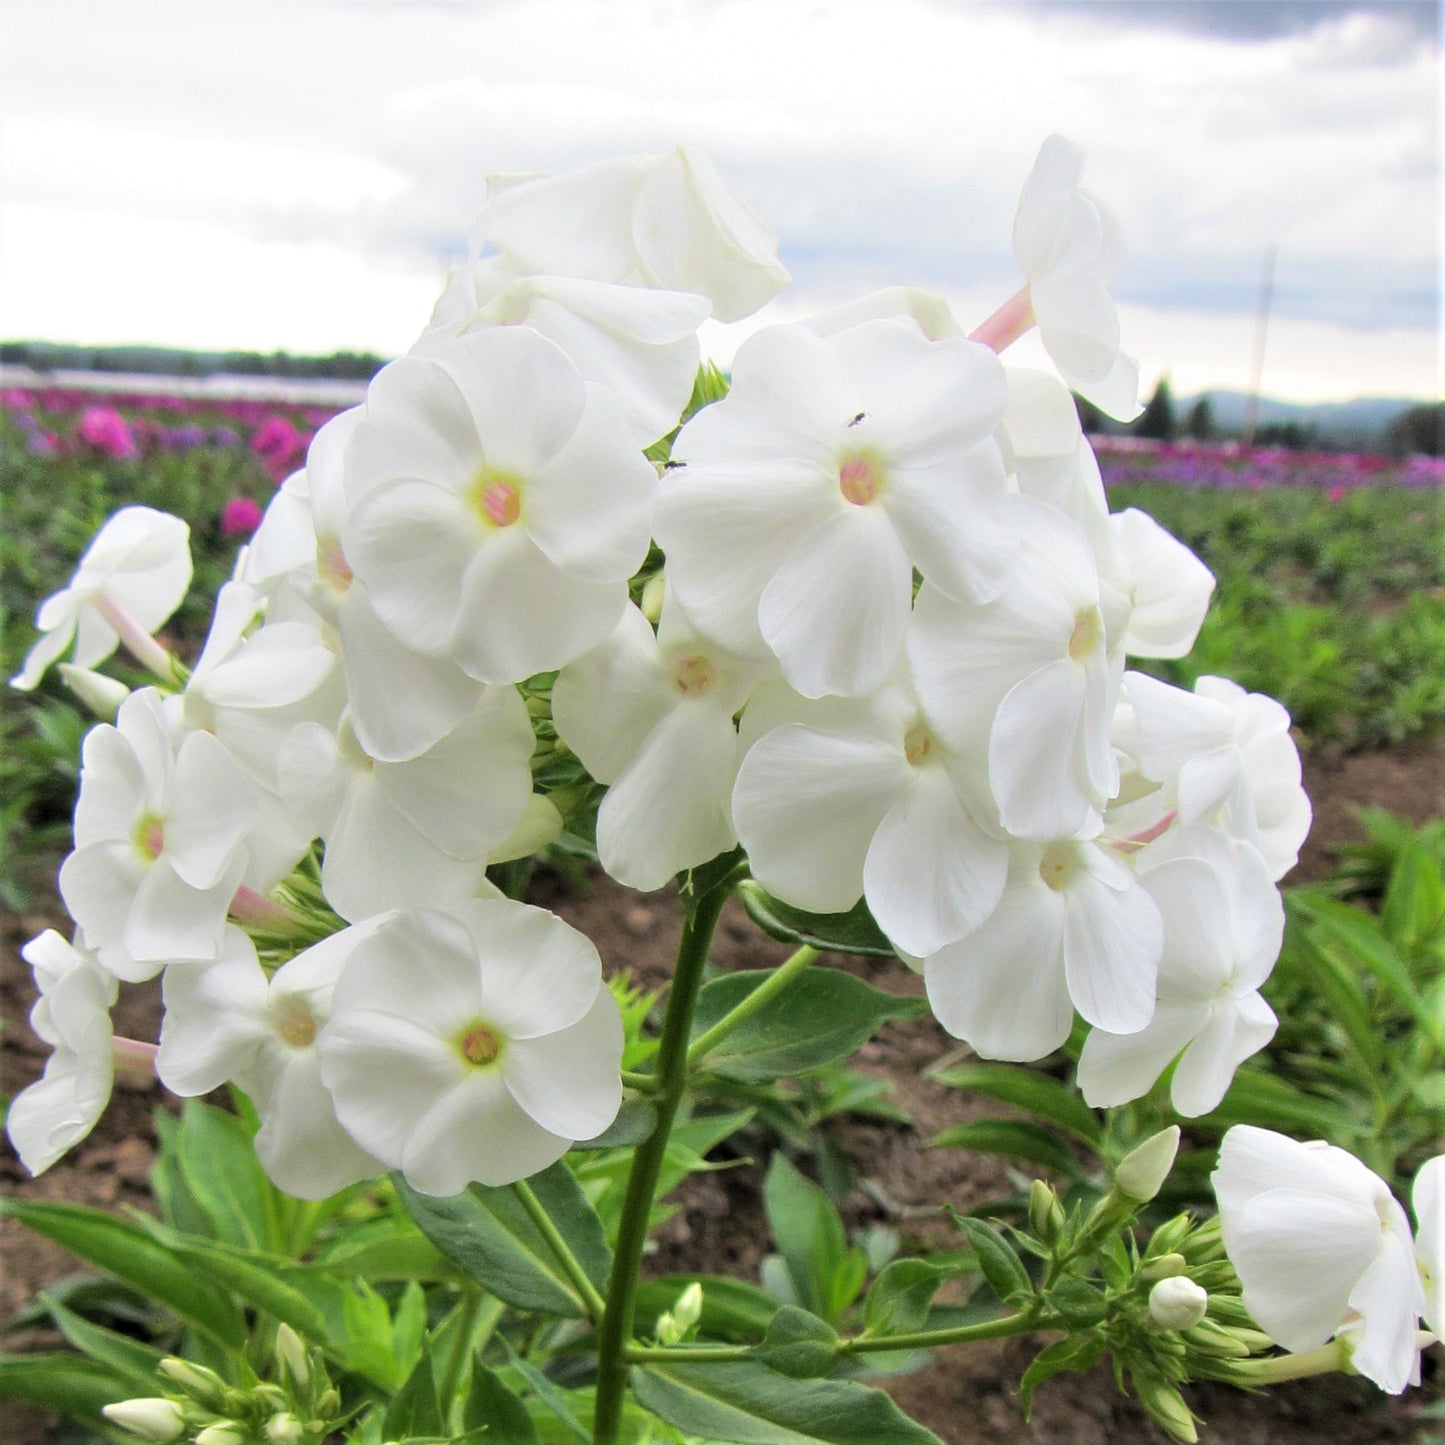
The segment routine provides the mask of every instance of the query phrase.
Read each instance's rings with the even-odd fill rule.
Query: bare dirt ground
[[[998,1162],[953,1150],[927,1148],[925,1141],[948,1125],[988,1112],[992,1107],[931,1082],[924,1070],[960,1048],[927,1017],[907,1024],[890,1024],[859,1053],[858,1067],[891,1083],[894,1098],[914,1120],[910,1126],[847,1119],[828,1126],[860,1186],[847,1203],[849,1225],[888,1221],[910,1238],[929,1236],[940,1200],[966,1207],[1008,1190]],[[1106,1365],[1082,1377],[1060,1376],[1040,1388],[1031,1420],[1024,1422],[1016,1401],[1016,1384],[1039,1342],[1021,1340],[943,1352],[927,1368],[884,1384],[905,1409],[951,1445],[1157,1445],[1165,1438],[1117,1388]],[[1445,1422],[1428,1423],[1420,1412],[1445,1394],[1440,1350],[1431,1350],[1425,1389],[1391,1401],[1365,1382],[1330,1376],[1250,1397],[1223,1387],[1195,1387],[1188,1398],[1204,1422],[1203,1438],[1218,1445],[1427,1444],[1432,1433],[1445,1439]],[[1305,778],[1315,809],[1315,830],[1291,882],[1315,879],[1328,870],[1334,847],[1361,837],[1353,810],[1378,805],[1418,822],[1445,815],[1445,741],[1374,754],[1310,758]],[[30,1180],[6,1146],[0,1148],[0,1188],[16,1197],[72,1200],[107,1207],[148,1207],[147,1177],[154,1149],[153,1110],[167,1101],[154,1083],[121,1080],[109,1109],[92,1136],[39,1180]],[[754,1164],[689,1180],[680,1211],[665,1229],[649,1268],[659,1273],[689,1270],[754,1278],[770,1243],[759,1199],[761,1166]],[[629,969],[640,984],[660,988],[668,978],[681,914],[671,892],[639,898],[598,876],[589,896],[560,892],[557,883],[542,879],[539,897],[595,940],[609,969]],[[43,926],[65,926],[57,901],[26,917],[0,913],[0,1007],[5,1027],[0,1058],[0,1093],[11,1095],[39,1074],[46,1052],[24,1025],[34,991],[17,950]],[[0,1322],[7,1321],[47,1282],[76,1268],[67,1253],[0,1220]],[[723,969],[766,967],[786,950],[758,932],[740,911],[724,913],[712,958]],[[55,1445],[57,1422],[0,1399],[0,1445]],[[126,989],[116,1021],[118,1034],[154,1039],[159,1015],[157,991]],[[906,994],[919,994],[922,982],[903,968],[869,963],[860,966],[875,986]]]

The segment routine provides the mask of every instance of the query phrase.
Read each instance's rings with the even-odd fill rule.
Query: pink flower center
[[[318,565],[322,578],[331,589],[338,593],[345,593],[351,586],[354,575],[339,542],[332,541],[322,545],[318,551]]]
[[[137,823],[134,833],[134,842],[141,855],[148,861],[153,862],[160,857],[164,850],[165,842],[163,821],[154,815],[144,814]]]
[[[1097,608],[1088,608],[1078,613],[1068,644],[1068,656],[1075,661],[1083,661],[1097,650],[1102,640],[1103,634],[1102,618]]]
[[[859,449],[844,454],[840,460],[838,471],[840,491],[845,499],[854,506],[866,506],[872,504],[886,488],[886,470],[882,460],[874,451]]]
[[[476,477],[471,494],[472,504],[485,523],[492,528],[506,528],[516,523],[520,517],[521,507],[520,478],[490,467],[483,467]]]
[[[690,655],[676,660],[673,666],[673,682],[678,692],[684,696],[701,696],[711,688],[716,678],[715,668],[708,657],[701,655]]]
[[[500,1042],[494,1034],[485,1027],[475,1026],[468,1029],[460,1040],[459,1046],[464,1059],[473,1066],[483,1066],[493,1063],[499,1055],[501,1050]]]

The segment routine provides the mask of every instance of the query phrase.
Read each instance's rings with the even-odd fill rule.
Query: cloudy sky
[[[1115,287],[1130,348],[1149,382],[1167,370],[1177,393],[1247,386],[1266,251],[1277,248],[1264,390],[1298,400],[1439,393],[1440,30],[1435,4],[1383,0],[641,0],[0,0],[0,337],[312,351],[403,351],[422,326],[492,171],[561,170],[615,154],[696,144],[778,233],[794,283],[764,319],[783,319],[893,283],[941,289],[973,325],[1019,284],[1008,237],[1019,186],[1046,134],[1060,130],[1087,149],[1086,185],[1121,215],[1131,254]],[[713,349],[725,359],[738,337],[715,335]]]

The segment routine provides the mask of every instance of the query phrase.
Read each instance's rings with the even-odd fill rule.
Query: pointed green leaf
[[[704,1365],[671,1364],[634,1367],[631,1378],[638,1402],[683,1433],[735,1445],[941,1445],[936,1435],[907,1418],[884,1392],[847,1380],[795,1380],[750,1362]]]
[[[518,1372],[573,1438],[577,1439],[580,1445],[591,1445],[591,1433],[580,1421],[563,1391],[534,1366],[520,1358],[504,1336],[502,1342],[512,1368]]]
[[[762,1008],[719,1042],[702,1063],[706,1069],[739,1082],[767,1082],[815,1069],[849,1056],[889,1020],[916,1017],[926,1010],[925,1001],[888,994],[839,971],[818,967],[800,973]],[[773,975],[771,969],[728,973],[705,985],[698,996],[692,1033],[697,1039]]]
[[[1102,1136],[1102,1129],[1094,1112],[1073,1089],[1048,1076],[1023,1068],[1002,1064],[974,1064],[930,1072],[930,1077],[948,1086],[974,1092],[1019,1107],[1065,1130],[1090,1146],[1097,1146]]]
[[[473,1185],[460,1195],[442,1199],[419,1194],[398,1178],[395,1186],[410,1215],[441,1252],[456,1262],[469,1276],[507,1302],[521,1308],[578,1318],[585,1316],[586,1310],[557,1258],[510,1188]],[[528,1180],[534,1195],[565,1238],[588,1277],[601,1290],[605,1290],[612,1259],[600,1219],[565,1163],[560,1161]]]
[[[944,1130],[929,1141],[932,1146],[950,1146],[996,1154],[1048,1169],[1076,1180],[1081,1177],[1079,1166],[1063,1143],[1053,1134],[1040,1126],[1010,1120],[980,1119]]]
[[[933,1298],[943,1282],[957,1274],[958,1270],[916,1258],[904,1258],[893,1261],[878,1275],[869,1291],[864,1307],[864,1321],[867,1331],[872,1334],[908,1333],[922,1328],[927,1319]]]
[[[206,1213],[213,1227],[205,1232],[219,1241],[246,1248],[283,1252],[288,1244],[281,1226],[281,1195],[265,1174],[255,1154],[251,1131],[236,1117],[193,1099],[186,1101],[176,1142],[180,1172],[190,1195]]]
[[[783,1259],[795,1293],[800,1302],[821,1314],[831,1314],[834,1278],[848,1249],[841,1219],[823,1189],[805,1178],[780,1151],[771,1160],[764,1188],[764,1201],[769,1223]]]
[[[130,1378],[138,1395],[154,1393],[157,1367],[164,1356],[159,1350],[96,1324],[71,1310],[54,1297],[42,1293],[40,1301],[59,1330],[75,1348],[99,1363]]]
[[[140,1288],[147,1295],[167,1305],[188,1322],[227,1346],[243,1347],[247,1332],[239,1309],[226,1290],[201,1276],[171,1249],[139,1227],[82,1206],[0,1199],[0,1211],[112,1274]]]
[[[385,1414],[383,1429],[387,1439],[400,1440],[409,1437],[444,1437],[447,1433],[439,1404],[429,1355],[422,1354],[401,1388],[393,1398]]]
[[[1048,1346],[1037,1355],[1026,1370],[1020,1385],[1020,1405],[1026,1420],[1030,1417],[1033,1392],[1040,1383],[1061,1372],[1081,1373],[1088,1370],[1101,1356],[1106,1345],[1102,1336],[1089,1333],[1070,1337]]]
[[[519,1398],[509,1390],[496,1373],[478,1362],[473,1367],[471,1386],[463,1408],[462,1428],[466,1431],[484,1430],[483,1440],[489,1445],[537,1445],[537,1433],[530,1416]]]
[[[573,1154],[622,1147],[632,1147],[645,1141],[656,1128],[657,1116],[656,1106],[646,1099],[625,1099],[613,1123],[601,1134],[589,1140],[574,1142],[569,1153]]]
[[[1032,1297],[1033,1288],[1022,1260],[1000,1231],[977,1217],[962,1215],[951,1209],[955,1224],[964,1232],[974,1252],[985,1279],[996,1295],[1005,1302]]]
[[[791,1378],[800,1379],[821,1377],[830,1374],[837,1361],[838,1334],[823,1320],[808,1311],[792,1305],[784,1305],[777,1312],[768,1327],[764,1341],[754,1352],[754,1356],[772,1369]]]
[[[782,941],[811,946],[820,950],[889,958],[897,957],[894,948],[872,917],[862,900],[845,914],[814,914],[794,907],[773,896],[754,881],[748,880],[739,885],[738,894],[752,920],[771,936]]]
[[[129,1376],[82,1355],[66,1352],[0,1355],[0,1398],[8,1398],[36,1408],[85,1420],[99,1420],[104,1406],[133,1396],[134,1384]]]

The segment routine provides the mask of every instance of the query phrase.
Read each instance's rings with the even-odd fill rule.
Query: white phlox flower
[[[333,994],[331,1017],[319,1037],[322,1073],[344,1127],[363,1148],[403,1174],[414,1188],[431,1195],[454,1195],[472,1181],[497,1186],[532,1175],[560,1158],[575,1140],[595,1137],[610,1125],[620,1105],[623,1034],[619,1007],[601,978],[600,960],[591,942],[549,912],[502,898],[394,914],[350,946]]]
[[[326,843],[321,886],[333,908],[352,923],[386,909],[439,904],[476,894],[489,857],[519,826],[533,790],[530,760],[535,741],[525,703],[514,687],[486,687],[472,714],[425,752],[402,763],[373,759],[364,752],[346,717],[335,734],[317,724],[304,724],[291,731],[282,749],[280,789],[290,805]]]
[[[755,686],[774,669],[756,659],[740,658],[696,632],[671,594],[665,596],[656,635],[643,613],[630,604],[613,636],[560,672],[551,695],[556,731],[597,780],[609,785],[598,814],[596,844],[605,871],[629,887],[655,890],[676,874],[732,848],[737,841],[731,814],[731,797],[742,749],[733,718]]]
[[[42,1173],[91,1131],[110,1098],[113,1076],[111,1009],[117,999],[118,983],[87,950],[70,944],[49,928],[21,948],[21,957],[30,965],[40,994],[28,1019],[33,1032],[53,1049],[41,1077],[12,1098],[6,1116],[6,1131],[18,1156],[33,1176]]]
[[[1127,624],[1122,637],[1123,651],[1130,656],[1179,659],[1192,649],[1205,616],[1215,584],[1214,576],[1192,550],[1141,510],[1130,508],[1109,517],[1108,524],[1129,605]]]
[[[981,601],[999,594],[1018,542],[1009,518],[1002,461],[993,433],[1006,399],[1002,367],[986,349],[952,337],[930,342],[912,324],[879,319],[824,338],[801,326],[770,327],[750,338],[736,354],[730,395],[694,416],[678,436],[660,500],[653,531],[668,557],[670,585],[699,628],[736,652],[771,648],[791,686],[806,696],[861,695],[883,685],[897,664],[912,603],[914,568],[950,599]]]
[[[344,459],[347,494],[356,499],[341,540],[349,565],[366,586],[376,616],[408,649],[453,663],[480,682],[509,683],[564,665],[612,632],[627,602],[627,582],[646,557],[657,472],[634,446],[615,404],[604,390],[585,381],[557,346],[527,327],[495,327],[452,338],[386,366],[369,388],[366,414],[353,431]]]
[[[1244,1303],[1257,1323],[1276,1343],[1293,1352],[1310,1350],[1341,1334],[1348,1339],[1353,1367],[1390,1394],[1420,1381],[1416,1328],[1426,1303],[1408,1220],[1384,1181],[1344,1150],[1320,1141],[1301,1143],[1269,1130],[1238,1124],[1225,1135],[1213,1179],[1225,1247],[1242,1283]]]
[[[35,621],[42,635],[27,655],[21,671],[10,684],[23,691],[36,687],[48,668],[74,644],[73,664],[90,669],[111,656],[121,641],[144,653],[147,666],[164,652],[148,639],[168,620],[184,598],[192,576],[188,524],[175,516],[141,505],[120,509],[105,523],[83,554],[69,585],[40,604]]]
[[[1121,351],[1118,314],[1106,287],[1123,263],[1122,233],[1112,211],[1079,186],[1084,160],[1083,150],[1059,134],[1046,138],[1020,194],[1013,229],[1014,251],[1027,277],[1029,301],[1043,344],[1067,385],[1111,415],[1127,422],[1139,414],[1137,363]]]
[[[308,722],[335,726],[346,699],[336,652],[327,645],[314,614],[271,621],[264,598],[251,584],[238,580],[225,584],[218,595],[207,642],[185,688],[182,715],[188,727],[216,735],[253,785],[259,808],[246,838],[248,865],[244,883],[265,893],[289,873],[316,835],[280,797],[279,765],[283,742],[293,727]],[[272,607],[285,600],[273,595]]]
[[[757,215],[727,187],[710,161],[698,151],[680,147],[666,154],[634,156],[605,161],[562,176],[489,177],[487,209],[477,229],[516,269],[526,273],[652,287],[705,296],[717,320],[734,322],[754,313],[790,279],[776,259],[777,239]]]
[[[1116,794],[1120,775],[1109,735],[1122,672],[1122,659],[1114,652],[1101,599],[1097,564],[1083,534],[1062,513],[1029,497],[1011,498],[1022,541],[1002,595],[984,604],[959,602],[926,583],[919,593],[908,642],[915,686],[944,743],[963,754],[987,737],[988,778],[1004,829],[1014,837],[1046,842],[1098,829],[1103,806]]]
[[[160,696],[149,687],[133,694],[118,711],[116,725],[98,725],[85,738],[74,830],[76,847],[60,868],[59,887],[68,910],[103,966],[125,982],[150,978],[171,960],[205,961],[216,957],[228,907],[249,865],[245,840],[259,809],[254,788],[220,741],[206,732],[190,732],[174,743]]]
[[[1008,401],[1000,426],[1000,437],[1009,473],[1019,491],[1060,511],[1078,526],[1098,552],[1107,529],[1108,503],[1096,459],[1083,433],[1074,399],[1060,381],[1050,373],[1029,368],[1007,367]]]
[[[1141,773],[1164,786],[1183,824],[1207,822],[1259,848],[1276,882],[1293,866],[1312,819],[1311,807],[1302,785],[1299,752],[1289,733],[1290,716],[1280,703],[1264,695],[1250,693],[1226,678],[1200,676],[1192,694],[1141,673],[1126,673],[1124,685],[1134,713],[1133,741]]]
[[[1278,957],[1284,929],[1283,903],[1258,850],[1207,829],[1194,829],[1190,843],[1181,837],[1176,849],[1187,854],[1139,870],[1140,883],[1158,907],[1163,922],[1164,940],[1155,1013],[1144,1029],[1124,1036],[1096,1028],[1088,1037],[1079,1061],[1078,1084],[1091,1107],[1111,1107],[1145,1095],[1172,1059],[1180,1058],[1171,1083],[1171,1099],[1178,1114],[1194,1118],[1219,1106],[1239,1064],[1265,1046],[1276,1030],[1277,1018],[1258,992]]]
[[[316,1038],[327,1020],[337,974],[357,941],[382,923],[380,916],[361,927],[345,930],[296,955],[267,978],[249,938],[239,928],[227,927],[220,959],[205,966],[177,964],[166,971],[163,984],[165,1012],[156,1064],[158,1076],[171,1092],[187,1097],[202,1095],[230,1081],[250,1097],[262,1122],[254,1141],[257,1156],[270,1178],[287,1193],[306,1199],[321,1199],[353,1183],[385,1173],[385,1166],[366,1152],[341,1128],[320,1074]]]
[[[1153,1017],[1164,930],[1158,906],[1112,849],[1090,840],[1070,839],[1047,844],[1013,843],[1007,881],[997,907],[976,930],[923,960],[930,1007],[945,1030],[968,1043],[981,1057],[1024,1061],[1041,1058],[1059,1048],[1069,1036],[1074,1010],[1095,1027],[1121,1034],[1138,1033]]]
[[[1412,1189],[1412,1202],[1416,1220],[1416,1258],[1425,1295],[1422,1312],[1426,1325],[1438,1337],[1445,1335],[1445,1154],[1427,1161],[1417,1172]]]
[[[814,313],[799,323],[821,336],[831,336],[869,320],[891,320],[908,322],[930,341],[946,337],[966,339],[965,332],[956,320],[946,301],[935,293],[911,286],[895,286],[879,290],[821,313]]]
[[[744,714],[743,733],[748,746],[733,793],[733,814],[754,875],[770,891],[795,906],[823,913],[846,911],[863,896],[880,927],[900,951],[920,958],[968,934],[991,914],[1002,893],[1008,870],[1009,845],[981,824],[993,810],[969,754],[951,751],[929,720],[905,674],[869,699],[800,700],[791,712],[760,696],[767,721],[751,708]]]
[[[699,360],[698,327],[710,312],[706,297],[685,292],[657,290],[565,276],[536,276],[517,273],[502,257],[473,258],[453,274],[437,304],[429,327],[412,351],[424,355],[437,338],[497,325],[527,325],[561,347],[586,381],[605,387],[617,402],[635,443],[643,448],[674,429],[692,393]]]

